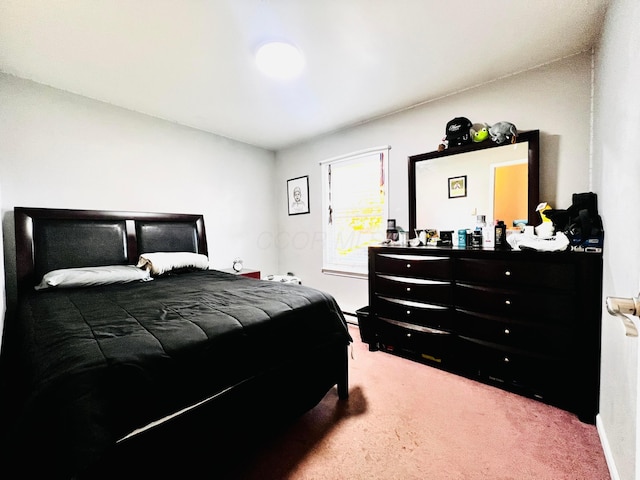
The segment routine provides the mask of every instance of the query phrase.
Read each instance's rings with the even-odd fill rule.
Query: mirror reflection
[[[494,220],[503,220],[508,228],[525,223],[535,224],[535,209],[538,203],[538,131],[520,134],[517,143],[498,146],[494,144],[476,144],[449,151],[436,152],[410,157],[409,169],[410,185],[410,230],[434,229],[439,231],[469,228],[473,229],[478,215],[484,215],[488,224],[493,224]]]

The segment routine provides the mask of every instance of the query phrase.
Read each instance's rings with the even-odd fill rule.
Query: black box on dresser
[[[403,247],[382,246],[369,248],[369,306],[367,314],[367,338],[370,350],[380,350],[400,355],[546,402],[575,413],[583,422],[594,423],[598,411],[602,282],[602,256],[596,253],[520,251],[439,247]]]

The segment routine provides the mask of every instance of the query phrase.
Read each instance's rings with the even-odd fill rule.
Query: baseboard
[[[596,426],[597,430],[603,450],[605,458],[609,471],[612,480],[621,480],[617,470],[608,439],[606,433],[604,425],[602,422],[600,414],[596,415]]]

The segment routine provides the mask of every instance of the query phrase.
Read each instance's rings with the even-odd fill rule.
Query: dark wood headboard
[[[16,268],[18,292],[31,287],[39,282],[43,274],[54,269],[75,267],[123,264],[135,264],[140,254],[159,251],[188,251],[208,255],[203,215],[197,214],[186,214],[60,209],[14,207],[16,252]]]

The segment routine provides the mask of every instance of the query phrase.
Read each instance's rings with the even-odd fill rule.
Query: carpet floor
[[[354,340],[353,353],[350,363],[350,399],[339,401],[335,389],[331,390],[316,407],[291,424],[263,437],[226,466],[218,465],[220,475],[228,479],[264,480],[411,479],[466,479],[518,480],[609,479],[609,473],[595,426],[583,423],[573,414],[542,403],[405,359],[380,352],[369,352],[366,345],[360,342],[357,327],[351,327]]]

